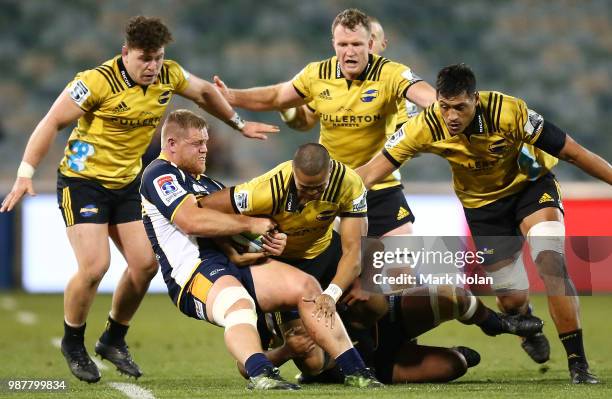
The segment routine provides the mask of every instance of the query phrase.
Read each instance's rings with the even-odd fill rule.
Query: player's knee
[[[88,286],[97,286],[105,275],[109,267],[109,262],[101,261],[94,262],[84,265],[80,266],[78,273]]]
[[[304,273],[301,280],[298,285],[296,284],[298,288],[297,299],[301,301],[301,298],[313,298],[319,295],[322,291],[321,287],[318,281],[312,276]]]
[[[446,354],[446,360],[442,369],[445,374],[447,381],[451,381],[461,377],[467,372],[468,368],[467,362],[465,358],[460,354],[454,351],[452,351]]]
[[[225,327],[226,332],[235,326],[241,324],[251,325],[256,329],[257,321],[257,316],[254,301],[244,287],[234,286],[223,288],[216,296],[212,308],[212,319],[217,325]]]
[[[498,295],[497,299],[497,303],[500,310],[505,313],[512,314],[523,314],[527,309],[529,301],[529,296],[527,292],[514,292],[504,295]]]

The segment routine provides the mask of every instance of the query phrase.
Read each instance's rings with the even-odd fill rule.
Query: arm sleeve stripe
[[[394,159],[389,152],[385,149],[384,150],[383,148],[382,153],[396,168],[399,168],[401,165],[401,163]]]
[[[340,217],[367,217],[367,212],[356,213],[348,212],[344,212],[339,214]]]
[[[295,90],[300,97],[304,98],[307,96],[301,92],[295,85],[294,83],[293,86]]]
[[[173,222],[176,214],[178,210],[184,203],[189,197],[193,197],[193,194],[189,194],[185,195],[178,205],[177,205],[172,213],[170,220],[170,222]]]
[[[235,190],[235,186],[231,186],[233,187],[230,187],[230,201],[233,209],[236,214],[240,214],[241,213],[237,206],[236,206],[234,198],[235,198],[235,194],[234,196]]]

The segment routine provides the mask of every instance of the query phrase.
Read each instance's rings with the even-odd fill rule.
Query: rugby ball
[[[263,236],[249,233],[243,233],[235,235],[231,237],[233,242],[237,244],[242,248],[244,252],[255,253],[260,252],[264,252],[262,240],[262,237]]]

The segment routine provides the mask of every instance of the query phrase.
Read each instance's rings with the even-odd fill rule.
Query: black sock
[[[579,329],[574,331],[558,335],[565,349],[567,354],[568,366],[570,367],[577,363],[584,363],[588,365],[584,351],[583,340],[582,335],[582,331],[583,330]]]
[[[101,342],[107,345],[111,345],[116,346],[121,345],[125,345],[125,341],[124,339],[129,327],[125,325],[121,324],[114,320],[109,316],[106,324],[105,329],[100,339]]]
[[[63,341],[69,344],[78,344],[83,345],[84,341],[84,334],[86,326],[86,323],[79,327],[70,327],[64,320],[64,334]]]
[[[506,332],[501,318],[497,313],[487,308],[487,315],[483,321],[476,323],[481,329],[485,334],[492,336],[498,335]]]

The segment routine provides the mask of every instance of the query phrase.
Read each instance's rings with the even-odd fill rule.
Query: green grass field
[[[612,398],[612,347],[610,343],[612,327],[612,296],[581,297],[587,351],[592,368],[604,382],[597,386],[572,386],[569,382],[564,353],[546,309],[545,297],[535,297],[536,314],[546,321],[545,331],[551,340],[552,359],[543,367],[532,362],[521,349],[517,338],[508,336],[493,338],[483,335],[477,327],[450,322],[422,337],[419,342],[441,346],[466,345],[478,350],[482,356],[481,364],[453,383],[392,386],[376,391],[363,391],[336,386],[307,386],[298,392],[250,392],[245,389],[246,383],[237,373],[233,362],[224,348],[222,329],[185,317],[175,309],[166,295],[151,295],[146,298],[133,323],[128,338],[132,353],[146,375],[137,381],[120,376],[112,367],[102,371],[102,381],[89,385],[72,377],[59,350],[52,341],[62,336],[62,295],[32,295],[0,292],[0,379],[21,378],[67,379],[70,389],[61,393],[17,393],[0,391],[0,397],[101,398],[124,398],[129,396],[110,386],[114,382],[131,382],[147,390],[156,398],[197,398],[270,397],[289,396],[297,398],[333,397],[352,398],[387,398],[410,397],[473,398],[517,397],[526,398]],[[110,304],[110,296],[98,296],[90,314],[86,338],[88,351],[93,354],[93,346],[103,327]],[[293,365],[285,365],[281,370],[285,378],[292,378],[297,372]],[[492,298],[485,298],[490,306]]]

